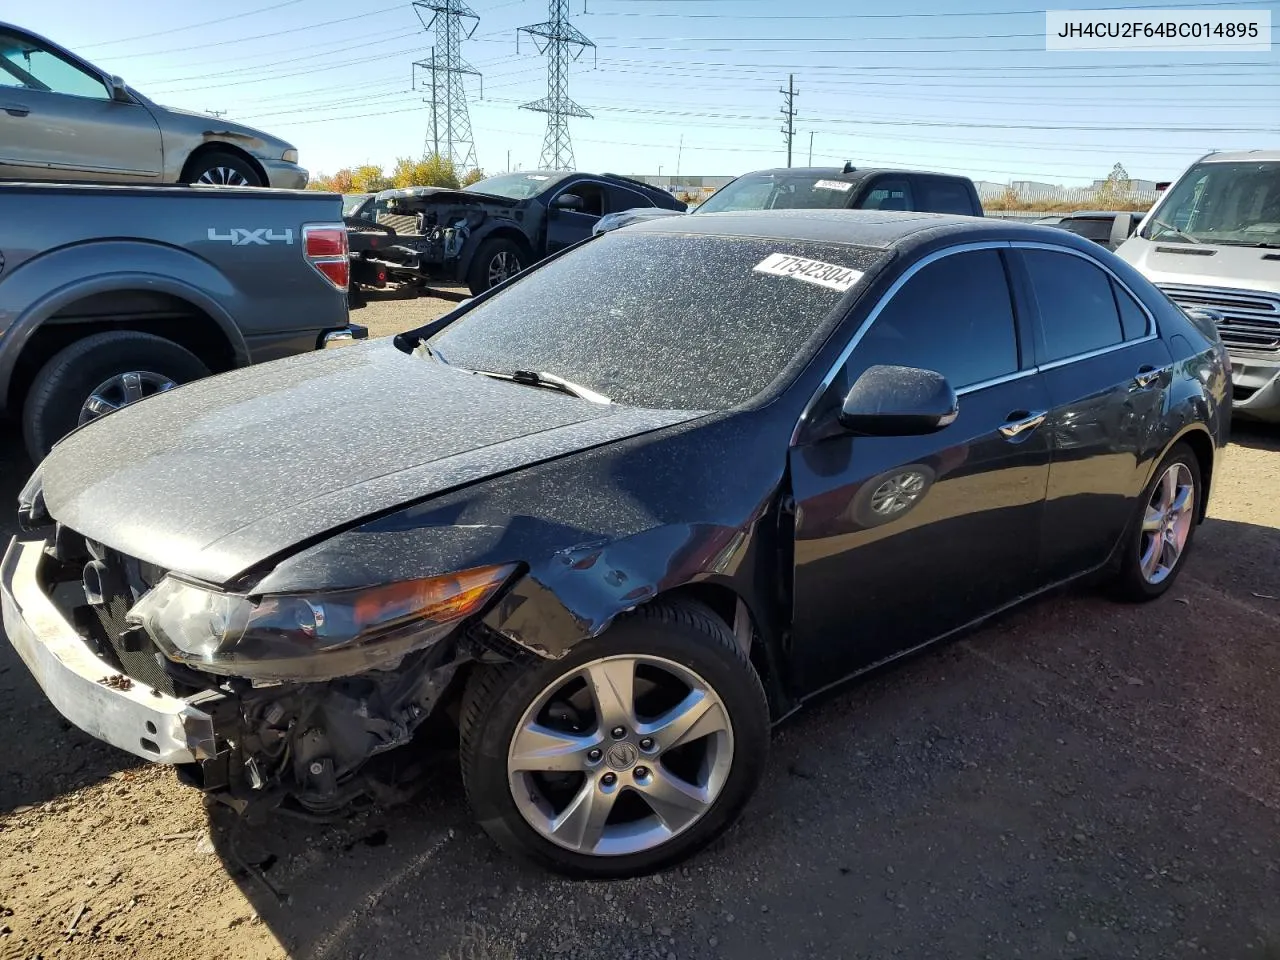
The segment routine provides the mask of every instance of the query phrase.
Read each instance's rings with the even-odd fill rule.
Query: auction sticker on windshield
[[[813,189],[817,189],[830,190],[842,192],[848,192],[852,186],[852,182],[825,180],[818,180],[813,184]]]
[[[862,278],[863,272],[850,268],[792,255],[774,253],[767,257],[754,267],[754,271],[777,276],[794,278],[842,292],[848,290]]]

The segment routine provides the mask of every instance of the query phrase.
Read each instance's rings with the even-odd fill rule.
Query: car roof
[[[875,167],[855,168],[845,172],[844,167],[784,167],[749,171],[741,176],[765,175],[803,177],[816,177],[852,181],[857,181],[872,175],[884,174],[941,177],[956,180],[966,180],[963,176],[916,169]]]
[[[1256,150],[1216,153],[1210,154],[1201,158],[1199,162],[1206,163],[1221,162],[1280,161],[1280,150],[1272,149],[1254,149]]]
[[[955,238],[955,242],[1017,240],[1045,242],[1092,252],[1092,244],[1067,231],[1008,220],[945,214],[845,209],[789,209],[781,210],[711,213],[685,217],[664,217],[638,221],[627,226],[625,235],[633,237],[643,234],[696,235],[715,237],[741,237],[855,245],[885,250],[912,247],[937,239]]]

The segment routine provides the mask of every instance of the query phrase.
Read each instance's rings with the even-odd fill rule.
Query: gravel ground
[[[1061,592],[825,698],[777,732],[763,788],[740,823],[714,848],[666,876],[616,883],[566,882],[506,858],[467,820],[457,773],[446,764],[414,803],[362,813],[328,827],[292,821],[235,826],[161,768],[145,765],[72,729],[48,706],[10,647],[0,646],[0,958],[399,958],[502,960],[518,958],[959,958],[1280,957],[1280,645],[1280,430],[1240,427],[1187,569],[1169,596],[1151,606],[1117,606],[1083,589]],[[439,304],[413,302],[372,305],[356,317],[380,336],[419,324],[439,312]],[[28,469],[12,429],[0,435],[0,503],[11,503]],[[13,531],[6,507],[0,534]]]

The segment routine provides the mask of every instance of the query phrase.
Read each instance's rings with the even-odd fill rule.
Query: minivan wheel
[[[1154,599],[1168,590],[1183,567],[1195,531],[1201,492],[1201,476],[1199,462],[1193,451],[1185,443],[1179,443],[1166,455],[1140,499],[1138,510],[1127,534],[1114,586],[1121,599],[1144,601]]]
[[[505,849],[572,877],[613,878],[646,874],[682,859],[716,839],[736,818],[759,783],[769,739],[769,717],[763,688],[747,656],[727,626],[700,603],[658,601],[621,618],[604,634],[579,643],[561,660],[480,668],[470,677],[460,720],[462,773],[468,800],[481,826]]]
[[[37,373],[23,407],[23,433],[28,452],[33,461],[38,463],[61,437],[83,424],[132,403],[211,373],[195,355],[170,340],[137,331],[109,331],[80,339],[55,354]]]

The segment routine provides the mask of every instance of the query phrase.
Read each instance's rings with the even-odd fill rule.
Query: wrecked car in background
[[[648,222],[597,237],[431,323],[395,338],[299,357],[190,384],[81,428],[56,447],[20,494],[21,528],[0,565],[4,630],[54,705],[79,727],[143,758],[180,765],[184,777],[232,805],[286,803],[324,814],[383,786],[400,748],[422,731],[459,743],[464,787],[479,824],[504,847],[569,875],[626,876],[661,868],[710,843],[740,812],[763,774],[770,725],[819,691],[1085,573],[1106,571],[1123,597],[1150,601],[1174,583],[1201,518],[1229,418],[1229,370],[1224,349],[1117,257],[1073,234],[999,221],[867,211],[777,211]]]
[[[532,171],[497,175],[458,190],[434,187],[416,187],[383,191],[352,208],[345,221],[352,231],[351,248],[356,278],[370,275],[369,265],[382,270],[399,282],[465,284],[475,296],[545,257],[587,238],[600,218],[608,213],[642,207],[684,212],[686,205],[666,192],[640,181],[613,174],[594,175],[559,171]]]

